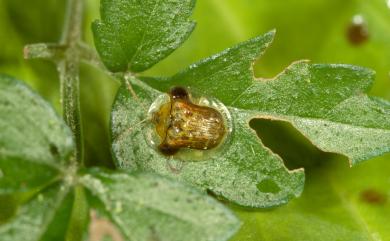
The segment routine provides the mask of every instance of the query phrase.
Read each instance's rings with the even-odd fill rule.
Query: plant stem
[[[83,5],[82,0],[68,0],[68,5],[64,27],[61,41],[61,45],[65,45],[66,49],[64,53],[64,57],[57,62],[58,70],[60,74],[61,92],[61,104],[62,102],[64,120],[70,128],[73,134],[76,145],[76,149],[74,155],[75,160],[79,163],[83,163],[83,145],[80,108],[79,93],[79,71],[80,57],[78,51],[78,44],[81,40],[81,29]]]
[[[61,101],[64,120],[70,128],[73,134],[76,148],[71,161],[83,165],[84,154],[82,128],[79,94],[80,94],[79,85],[79,67],[81,61],[85,61],[95,66],[105,69],[103,64],[100,60],[98,55],[94,51],[81,41],[83,6],[83,0],[68,0],[67,3],[68,4],[62,36],[60,43],[44,43],[27,45],[24,49],[24,57],[27,59],[41,58],[50,60],[56,63],[60,78],[61,94]]]

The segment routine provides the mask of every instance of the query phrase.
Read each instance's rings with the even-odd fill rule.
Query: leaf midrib
[[[55,203],[55,207],[50,209],[49,208],[50,212],[46,215],[46,217],[42,225],[41,231],[38,237],[37,241],[40,241],[45,234],[50,224],[53,220],[58,209],[61,205],[64,200],[69,193],[71,189],[70,187],[67,187],[66,190],[60,190],[60,187],[56,187],[58,188],[58,191]]]
[[[132,57],[129,62],[129,66],[132,66],[133,64],[134,58],[135,60],[137,56],[138,57],[139,52],[142,47],[143,47],[143,43],[146,35],[149,30],[150,26],[150,21],[154,15],[155,12],[157,7],[160,2],[160,0],[156,0],[155,4],[151,13],[147,21],[146,22],[146,26],[147,26],[143,32],[142,35],[141,39],[137,48],[137,49]]]

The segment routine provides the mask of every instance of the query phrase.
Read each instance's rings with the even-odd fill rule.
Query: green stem
[[[65,240],[68,241],[83,240],[83,235],[87,225],[88,221],[89,213],[89,209],[85,191],[81,185],[77,185],[74,189],[74,197],[70,221],[67,231]]]
[[[57,62],[58,70],[60,74],[61,92],[61,101],[63,109],[63,113],[64,119],[72,131],[76,145],[76,149],[74,155],[75,160],[79,163],[83,163],[83,148],[81,120],[79,94],[79,71],[80,57],[78,51],[78,44],[81,40],[81,29],[83,5],[82,0],[68,0],[68,6],[67,11],[61,44],[67,47],[64,53],[64,57]]]
[[[81,41],[82,20],[83,12],[83,0],[68,0],[67,11],[61,41],[60,43],[44,43],[27,45],[24,49],[24,58],[31,59],[41,58],[50,60],[55,62],[59,71],[61,88],[61,98],[64,120],[70,128],[73,134],[76,145],[76,149],[72,157],[72,162],[83,164],[84,154],[81,116],[79,96],[80,92],[79,88],[79,67],[81,61],[85,61],[97,67],[105,69],[97,54],[90,48]]]

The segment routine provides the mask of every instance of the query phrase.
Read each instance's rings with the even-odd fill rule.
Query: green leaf
[[[69,157],[74,147],[71,133],[67,126],[55,112],[49,104],[23,84],[15,79],[4,75],[0,75],[0,175],[0,193],[24,192],[36,187],[39,187],[57,178],[61,169]]]
[[[167,56],[181,45],[188,37],[194,28],[195,24],[189,20],[195,1],[193,0],[180,0],[164,1],[156,0],[150,1],[130,0],[102,0],[101,5],[101,21],[95,21],[92,26],[96,48],[107,68],[114,72],[131,70],[133,72],[140,72],[149,68]]]
[[[33,240],[48,240],[46,241],[55,240],[66,240],[66,235],[68,230],[68,226],[69,222],[70,222],[74,199],[74,193],[68,190],[64,192],[59,192],[54,195],[57,195],[55,202],[52,205],[53,209],[49,211],[41,210],[47,218],[41,225],[37,226],[40,235],[34,238]],[[57,189],[52,191],[58,191]],[[22,213],[18,215],[23,215]],[[38,198],[39,201],[39,195]]]
[[[378,100],[372,100],[363,94],[372,86],[374,74],[371,70],[355,66],[343,65],[310,64],[306,62],[295,62],[283,72],[273,79],[254,79],[252,71],[246,71],[250,67],[257,55],[253,54],[259,52],[260,47],[255,46],[261,44],[256,38],[193,66],[184,72],[162,82],[149,79],[145,82],[160,90],[167,91],[171,86],[180,85],[191,87],[207,95],[216,97],[227,105],[241,110],[256,111],[252,116],[260,118],[284,120],[291,122],[295,127],[303,133],[317,146],[325,151],[343,154],[349,158],[353,164],[390,151],[390,103]],[[233,61],[241,58],[241,66]],[[229,88],[224,87],[228,81]]]
[[[76,241],[84,239],[89,209],[83,187],[76,185],[81,182],[89,188],[105,206],[110,215],[124,233],[127,240],[147,240],[161,236],[160,240],[182,240],[186,235],[190,235],[192,240],[226,240],[233,235],[239,226],[238,220],[223,206],[206,195],[179,184],[152,175],[140,174],[131,176],[126,174],[110,174],[92,171],[78,179],[77,168],[65,162],[74,148],[70,132],[62,121],[46,103],[23,84],[9,77],[2,77],[0,84],[1,89],[0,110],[2,114],[1,126],[1,149],[0,203],[1,207],[0,212],[0,236],[2,240],[19,240],[36,241],[69,240]],[[21,198],[13,193],[30,192]],[[18,204],[25,203],[17,210]]]
[[[0,194],[0,225],[1,225],[6,222],[14,216],[17,210],[19,202],[18,202],[17,198],[13,195]]]
[[[113,222],[118,226],[126,240],[135,240],[140,241],[144,240],[177,241],[185,240],[192,241],[198,241],[207,240],[211,241],[226,240],[239,228],[239,221],[221,204],[209,197],[182,184],[177,183],[165,178],[159,177],[155,175],[138,173],[133,174],[121,173],[111,173],[96,169],[92,170],[81,178],[81,182],[88,188],[94,196],[100,200]]]
[[[253,63],[272,41],[274,33],[270,33],[250,40],[197,63],[180,73],[170,78],[142,78],[149,86],[133,78],[128,78],[128,84],[132,85],[137,97],[133,96],[125,84],[119,90],[112,114],[112,126],[113,148],[118,167],[147,169],[183,180],[211,191],[240,205],[252,207],[270,207],[285,203],[293,197],[300,195],[303,187],[304,177],[302,170],[288,171],[279,156],[275,155],[262,144],[248,124],[251,119],[258,118],[289,121],[316,145],[325,151],[339,153],[349,157],[352,164],[388,152],[390,147],[389,104],[384,101],[370,98],[364,95],[371,85],[374,72],[364,68],[346,65],[310,64],[302,61],[294,63],[282,73],[273,79],[255,79],[252,70]],[[137,123],[147,118],[147,107],[163,92],[167,92],[172,86],[184,86],[195,90],[203,96],[216,98],[226,105],[232,116],[234,130],[232,134],[230,147],[221,154],[201,162],[185,162],[181,170],[177,171],[169,167],[181,165],[181,160],[164,157],[149,146],[144,136],[144,126]]]
[[[0,236],[2,240],[29,240],[33,241],[70,240],[82,240],[88,208],[85,204],[86,200],[79,188],[73,189],[75,175],[75,167],[67,167],[67,162],[74,148],[71,132],[61,118],[57,115],[49,104],[22,83],[10,77],[0,75],[0,112],[1,116],[0,123],[0,205],[5,208],[0,210],[0,223],[7,222],[0,226]],[[25,202],[18,210],[16,207]],[[74,227],[77,222],[78,228]]]
[[[389,154],[370,162],[366,162],[351,169],[339,160],[324,160],[323,164],[313,168],[308,171],[306,188],[301,198],[294,200],[285,206],[268,212],[252,212],[236,209],[236,212],[244,223],[240,231],[232,240],[237,241],[248,241],[267,240],[271,241],[282,240],[319,240],[323,241],[340,240],[360,240],[364,241],[375,240],[388,240],[390,236],[389,223],[390,212],[389,191],[389,176],[388,171],[390,167]]]
[[[34,241],[66,241],[75,241],[82,240],[85,230],[88,211],[86,204],[86,200],[81,187],[71,188],[64,183],[58,183],[40,193],[34,198],[20,207],[17,211],[16,216],[9,221],[0,226],[0,235],[3,241],[13,241],[17,240]]]
[[[42,193],[38,194],[37,198],[33,199],[22,206],[19,209],[16,216],[10,221],[0,226],[0,235],[3,241],[8,241],[23,240],[27,241],[60,240],[64,240],[66,228],[66,222],[69,218],[68,214],[72,207],[72,195],[68,194],[68,189],[58,192],[59,185],[57,185]]]

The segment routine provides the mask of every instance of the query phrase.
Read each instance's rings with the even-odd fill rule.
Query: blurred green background
[[[145,75],[171,75],[194,62],[242,41],[273,29],[277,30],[275,41],[264,56],[255,64],[255,75],[259,77],[273,77],[295,60],[308,59],[317,63],[344,63],[360,65],[374,69],[378,76],[370,94],[390,100],[390,0],[198,0],[193,17],[197,23],[197,28],[185,44],[165,60],[148,71]],[[275,240],[390,240],[390,155],[371,160],[351,169],[344,158],[320,152],[290,126],[284,123],[259,120],[251,123],[265,144],[282,156],[289,168],[305,167],[307,177],[305,190],[302,196],[283,207],[265,211],[244,210],[236,207],[232,207],[243,220],[243,226],[234,239],[240,241]],[[0,5],[0,72],[15,76],[25,81],[54,105],[60,113],[58,76],[54,64],[40,60],[23,61],[23,46],[30,43],[55,42],[60,38],[65,6],[64,0],[1,0]],[[118,84],[100,71],[84,64],[81,71],[81,100],[87,164],[113,167],[109,147],[109,113]],[[85,0],[84,40],[93,46],[90,23],[99,17],[99,0]]]

